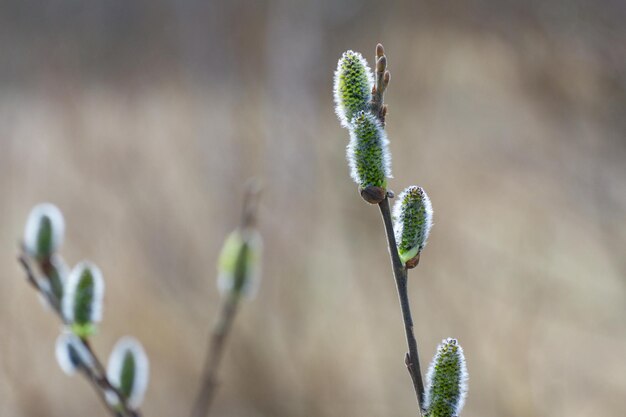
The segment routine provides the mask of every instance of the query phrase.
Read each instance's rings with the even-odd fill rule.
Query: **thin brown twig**
[[[239,297],[231,294],[224,302],[221,309],[219,318],[213,330],[201,381],[199,390],[195,400],[191,415],[193,417],[205,417],[210,409],[216,390],[218,384],[217,379],[217,373],[223,354],[227,338],[230,332],[237,310]]]
[[[418,402],[420,413],[422,416],[422,409],[424,390],[419,358],[417,343],[414,333],[413,327],[413,323],[408,295],[408,279],[407,270],[401,261],[398,252],[393,227],[388,196],[379,205],[386,233],[393,272],[396,284],[403,318],[408,349],[405,359],[405,363],[412,379]]]
[[[422,415],[422,409],[424,390],[416,338],[414,334],[413,323],[408,295],[408,280],[407,269],[400,259],[394,234],[389,202],[389,198],[393,197],[393,193],[388,192],[384,199],[378,204],[381,212],[386,233],[391,260],[392,268],[399,298],[403,319],[408,349],[405,358],[405,362],[413,383],[417,398],[420,415]],[[370,112],[379,119],[384,128],[387,111],[387,106],[384,102],[384,95],[390,80],[390,73],[387,69],[387,59],[383,46],[379,43],[376,48],[375,77],[375,85],[372,91],[372,99],[370,105]]]
[[[86,339],[79,338],[82,344],[89,353],[96,369],[86,366],[80,366],[87,380],[98,393],[110,414],[116,417],[141,417],[140,411],[129,409],[125,396],[115,387],[111,384],[106,375],[106,370]],[[37,277],[22,246],[22,252],[18,255],[18,260],[25,272],[28,281],[46,300],[58,318],[62,321],[64,325],[69,325],[61,310],[61,305],[52,292],[45,289],[41,284],[41,279]],[[106,401],[106,391],[112,391],[118,398],[119,407],[115,407]]]

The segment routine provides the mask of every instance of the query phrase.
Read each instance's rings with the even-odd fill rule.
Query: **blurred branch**
[[[232,327],[238,309],[241,296],[240,292],[230,292],[225,298],[220,309],[218,319],[213,328],[198,392],[192,408],[191,417],[204,417],[208,415],[218,385],[217,374],[225,348],[227,339]],[[260,184],[256,179],[248,181],[244,198],[240,229],[242,231],[253,228],[256,223],[259,196],[261,189]],[[243,271],[247,256],[245,244],[237,259],[237,270]]]
[[[94,367],[81,365],[80,367],[87,380],[98,394],[104,405],[112,416],[119,417],[141,417],[141,413],[137,410],[132,410],[128,407],[126,399],[122,393],[115,387],[111,384],[107,377],[105,368],[91,347],[87,339],[79,338],[82,344],[91,357]],[[42,285],[42,279],[37,276],[32,267],[30,260],[23,247],[18,257],[18,261],[24,270],[27,280],[35,290],[41,294],[64,325],[71,325],[63,316],[60,303],[56,296]],[[113,406],[106,401],[106,392],[113,392],[117,397],[119,406]],[[46,261],[44,259],[40,266],[44,270]]]
[[[223,355],[225,344],[237,311],[239,296],[231,295],[223,302],[220,312],[219,318],[213,330],[199,390],[195,400],[191,415],[193,417],[204,417],[207,415],[212,403],[217,386],[217,371]]]

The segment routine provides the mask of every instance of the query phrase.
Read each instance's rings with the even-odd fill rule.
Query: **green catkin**
[[[388,141],[385,132],[377,118],[368,112],[362,111],[355,115],[350,124],[350,141],[347,148],[347,158],[351,172],[351,176],[361,189],[371,186],[386,188],[387,182],[387,178],[391,178],[390,156],[388,149]]]
[[[24,235],[24,246],[28,254],[40,261],[48,259],[57,251],[62,243],[65,228],[63,216],[58,208],[52,204],[48,203],[43,203],[34,207],[30,213],[26,225]]]
[[[23,245],[25,252],[36,260],[40,270],[46,279],[40,281],[42,290],[53,305],[58,305],[63,297],[66,266],[57,252],[62,244],[65,226],[62,214],[57,207],[49,203],[43,203],[34,207],[30,213],[25,227]]]
[[[87,270],[85,270],[78,284],[77,290],[75,294],[74,309],[74,321],[76,324],[83,325],[90,323],[92,315],[92,308],[94,296],[94,283],[92,274]]]
[[[122,367],[121,369],[120,384],[119,388],[121,393],[127,398],[131,395],[135,377],[135,360],[133,354],[128,350],[124,356]]]
[[[107,376],[112,385],[117,388],[122,395],[126,400],[130,409],[137,409],[142,403],[149,380],[149,362],[142,345],[134,337],[126,336],[120,339],[115,345],[111,353],[107,366]],[[108,392],[106,396],[107,401],[112,405],[119,405],[119,398],[111,392]]]
[[[340,121],[342,126],[348,128],[353,118],[358,112],[368,110],[372,96],[371,94],[374,82],[372,73],[366,61],[360,53],[352,51],[346,51],[339,60],[334,78],[334,95],[336,107],[336,113]]]
[[[401,261],[405,263],[420,254],[425,245],[432,226],[432,216],[433,212],[431,203],[426,193],[421,187],[415,186],[410,186],[403,191],[398,198],[395,204],[393,214],[395,223],[394,228],[395,235],[398,247],[398,251]]]
[[[425,413],[424,417],[454,417],[458,416],[464,404],[465,398],[467,391],[467,370],[463,350],[456,339],[449,338],[443,340],[438,347],[427,374],[427,384],[423,408]]]
[[[262,246],[262,240],[260,234],[255,230],[241,230],[237,229],[230,234],[227,238],[222,249],[218,262],[218,287],[223,296],[229,295],[238,296],[242,295],[250,298],[254,297],[260,278]]]
[[[64,296],[62,300],[62,311],[65,319],[69,322],[74,333],[80,337],[85,338],[95,333],[97,323],[101,320],[102,312],[102,301],[104,293],[104,284],[101,273],[98,267],[88,262],[80,262],[72,271],[68,277]]]
[[[49,256],[53,253],[54,249],[53,238],[53,232],[52,223],[49,217],[43,215],[40,220],[39,229],[37,236],[37,254],[41,257],[45,257]]]

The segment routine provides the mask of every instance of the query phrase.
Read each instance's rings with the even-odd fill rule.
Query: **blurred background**
[[[67,232],[62,254],[71,265],[87,257],[102,267],[107,285],[104,320],[92,344],[104,359],[119,336],[132,333],[142,341],[150,357],[152,377],[143,410],[146,417],[187,415],[197,386],[209,331],[219,308],[214,266],[225,235],[238,224],[245,179],[256,175],[265,181],[259,224],[265,241],[263,283],[256,299],[243,305],[227,350],[213,416],[315,417],[417,415],[413,389],[403,362],[405,339],[379,211],[360,200],[344,159],[348,136],[334,117],[331,79],[340,53],[348,49],[360,50],[371,62],[377,41],[385,45],[392,77],[386,98],[394,177],[389,186],[397,192],[414,183],[425,187],[434,203],[435,225],[419,267],[410,274],[410,294],[424,369],[442,338],[456,336],[465,349],[471,381],[463,417],[528,416],[622,416],[626,407],[626,5],[618,0],[467,1],[305,1],[50,0],[4,0],[0,7],[0,406],[2,416],[107,416],[90,387],[81,377],[66,378],[53,357],[59,321],[43,309],[14,258],[30,207],[45,200],[57,204],[66,216]]]

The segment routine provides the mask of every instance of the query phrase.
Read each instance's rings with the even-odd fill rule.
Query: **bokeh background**
[[[245,179],[255,175],[265,182],[259,222],[266,245],[263,280],[258,297],[242,307],[226,354],[213,416],[315,417],[416,415],[414,395],[403,361],[405,341],[379,212],[359,199],[344,159],[347,135],[334,116],[331,83],[337,59],[346,48],[363,52],[371,61],[377,41],[385,44],[392,75],[387,97],[395,191],[416,183],[427,189],[435,207],[435,224],[419,268],[411,273],[410,293],[424,368],[442,337],[456,336],[466,350],[471,386],[463,416],[623,416],[626,405],[626,3],[618,0],[467,1],[305,1],[50,0],[4,0],[0,7],[0,415],[4,416],[106,416],[87,382],[63,375],[53,357],[59,322],[42,308],[14,258],[29,209],[38,202],[51,201],[63,210],[68,225],[63,254],[70,265],[87,257],[104,271],[107,287],[104,321],[92,343],[104,359],[121,335],[133,334],[143,342],[151,360],[152,378],[143,409],[146,416],[187,416],[199,377],[209,330],[219,308],[214,265],[224,237],[238,222]]]

